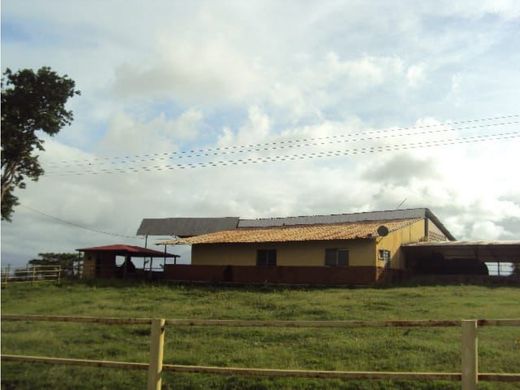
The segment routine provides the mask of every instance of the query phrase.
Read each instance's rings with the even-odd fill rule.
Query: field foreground
[[[222,319],[345,320],[381,320],[501,318],[520,318],[520,288],[463,286],[381,288],[377,289],[245,287],[223,287],[138,284],[75,283],[62,285],[10,286],[2,291],[2,314],[83,315],[105,317],[144,317]],[[178,364],[298,369],[376,371],[460,371],[460,328],[311,329],[251,328],[167,327],[164,362]],[[2,353],[139,362],[148,362],[149,344],[149,328],[145,326],[112,326],[108,325],[2,321]],[[70,367],[53,365],[2,363],[2,389],[142,389],[146,387],[146,372],[101,368]],[[355,381],[251,378],[247,377],[165,373],[163,377],[164,389],[406,389],[459,389],[459,382],[415,382]],[[479,371],[484,372],[520,372],[520,328],[489,327],[479,330]],[[481,389],[520,389],[520,384],[482,383]]]

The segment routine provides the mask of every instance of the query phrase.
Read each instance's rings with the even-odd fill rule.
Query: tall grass
[[[520,288],[461,286],[373,288],[309,288],[193,286],[154,284],[137,284],[93,282],[42,286],[11,286],[2,293],[2,313],[142,317],[226,319],[290,319],[313,320],[351,319],[362,320],[409,319],[520,318]],[[460,328],[317,329],[168,327],[166,331],[165,363],[249,367],[337,370],[405,371],[460,371]],[[35,323],[2,322],[2,353],[148,362],[149,330],[146,326],[114,326],[93,324]],[[146,373],[113,369],[55,366],[36,364],[4,363],[2,369],[2,388],[31,389],[40,388],[73,389],[137,389],[145,387]],[[313,380],[289,378],[277,379],[191,374],[164,374],[164,388],[187,389],[428,389],[457,389],[461,384],[441,382],[412,382]],[[520,372],[520,328],[482,328],[479,333],[480,372]],[[513,389],[515,385],[483,383],[483,389]]]

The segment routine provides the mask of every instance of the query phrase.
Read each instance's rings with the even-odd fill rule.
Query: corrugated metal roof
[[[406,244],[402,246],[406,254],[419,258],[429,258],[435,255],[441,255],[446,259],[477,259],[490,262],[496,261],[509,262],[520,262],[520,240],[512,241],[473,241],[425,242]]]
[[[113,245],[101,246],[93,247],[76,249],[77,251],[86,252],[99,252],[112,253],[118,255],[130,256],[137,257],[179,257],[176,255],[174,255],[157,251],[150,249],[137,246],[121,244],[117,244]]]
[[[335,224],[304,226],[291,226],[264,228],[242,228],[238,229],[212,233],[184,239],[162,241],[157,244],[202,244],[225,243],[241,243],[309,241],[360,239],[378,237],[377,228],[383,224],[391,231],[396,230],[420,220],[420,218],[410,219],[392,221],[372,221],[355,223]]]
[[[446,236],[451,240],[456,240],[453,236],[442,224],[434,214],[428,208],[417,208],[413,209],[404,209],[366,212],[342,214],[303,216],[276,218],[246,219],[239,219],[238,228],[255,228],[302,225],[335,224],[369,221],[380,221],[406,219],[428,218],[433,221]]]
[[[411,243],[407,244],[403,244],[403,246],[410,247],[447,247],[480,246],[520,246],[520,240],[498,240],[492,241],[477,240],[473,241],[445,241],[425,242]]]
[[[174,235],[180,237],[187,237],[233,229],[237,228],[239,217],[225,217],[221,218],[147,218],[142,221],[136,235]]]
[[[354,222],[391,220],[423,218],[426,216],[426,209],[423,208],[419,209],[393,210],[342,214],[302,216],[275,218],[245,219],[240,219],[238,226],[240,228],[252,228],[301,225],[334,224],[350,223]]]

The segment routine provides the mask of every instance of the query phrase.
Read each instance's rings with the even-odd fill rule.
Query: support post
[[[151,325],[151,334],[150,357],[150,363],[148,373],[148,379],[147,390],[161,390],[161,386],[162,378],[161,378],[163,362],[164,341],[165,327],[165,319],[153,319]]]
[[[5,286],[7,289],[8,280],[10,272],[10,264],[8,264],[7,267],[5,274]]]
[[[31,283],[32,285],[35,280],[36,274],[36,269],[34,265],[33,264],[32,271],[32,281]]]
[[[477,329],[478,325],[476,320],[462,320],[462,390],[477,390],[478,376],[478,340]]]

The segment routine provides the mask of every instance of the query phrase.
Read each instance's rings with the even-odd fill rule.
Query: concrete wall
[[[262,267],[252,266],[196,265],[177,265],[167,264],[165,267],[164,278],[171,281],[221,283],[256,284],[268,283],[293,284],[338,285],[371,285],[382,279],[382,273],[375,267],[362,266],[350,267],[341,267],[307,266],[303,267],[293,266]]]
[[[290,266],[308,267],[325,266],[325,249],[330,248],[347,249],[349,253],[349,266],[376,266],[376,248],[374,240],[363,240],[312,241],[298,242],[276,243],[234,244],[201,244],[192,246],[192,265],[223,265],[256,266],[257,249],[277,249],[277,266]]]
[[[401,270],[405,269],[405,257],[400,248],[401,244],[416,242],[418,242],[425,239],[425,220],[421,220],[403,228],[389,233],[386,237],[377,238],[376,251],[377,257],[379,257],[379,250],[389,250],[391,258],[390,264],[390,268],[396,270]],[[377,258],[377,267],[385,267],[385,262]]]

